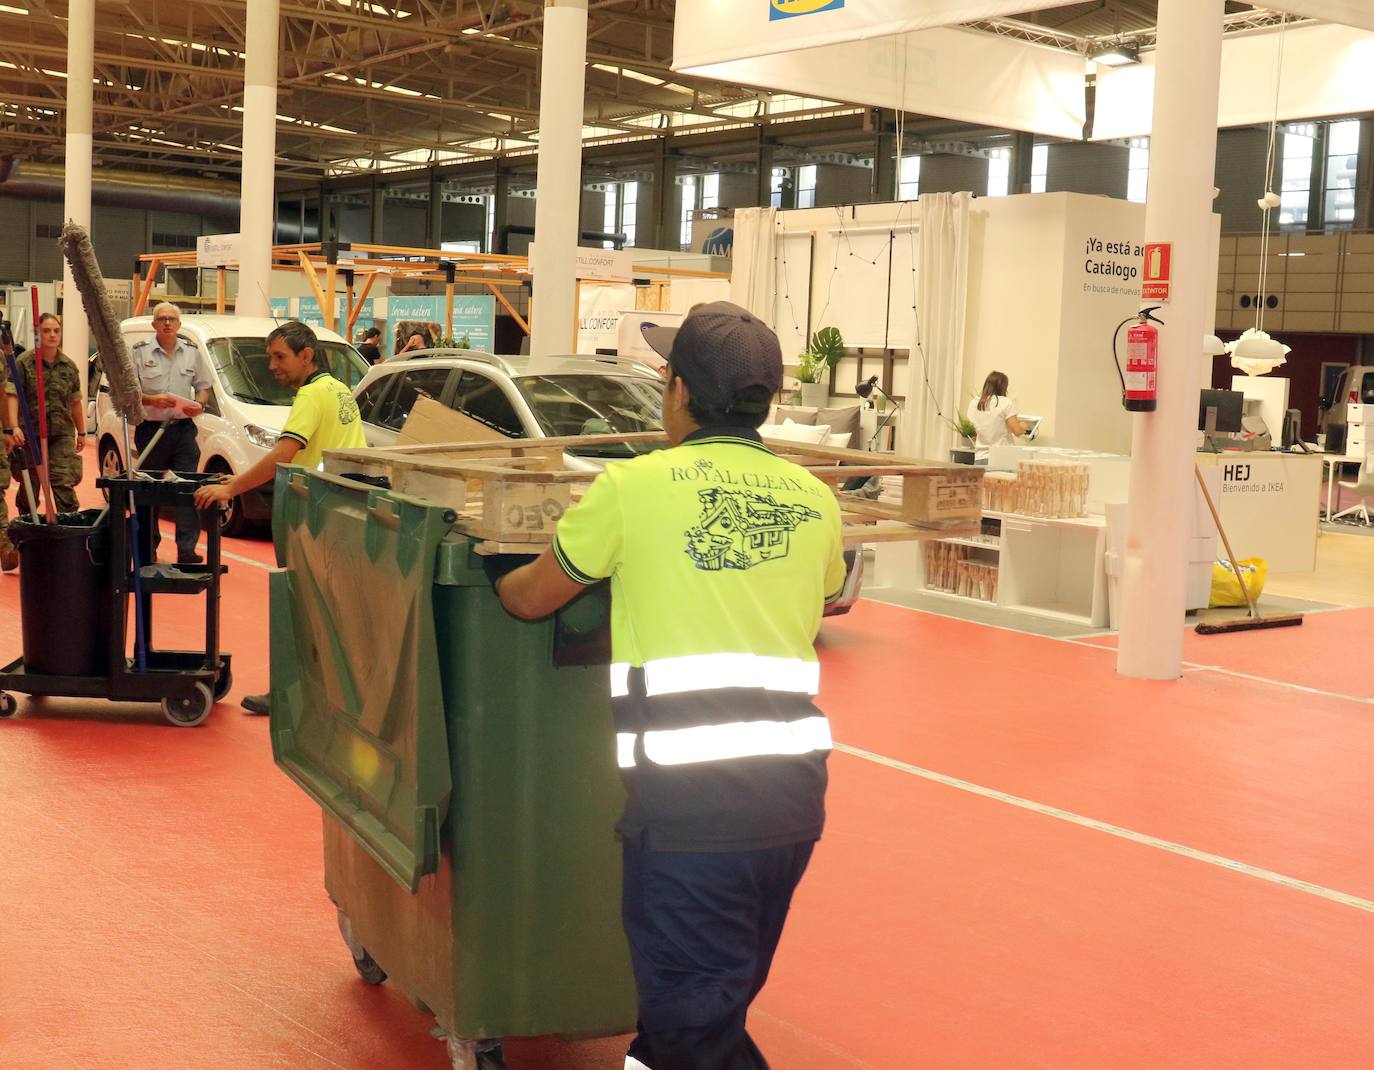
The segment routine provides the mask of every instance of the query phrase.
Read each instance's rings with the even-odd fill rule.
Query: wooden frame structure
[[[485,287],[527,336],[531,327],[502,289],[522,286],[533,277],[527,256],[460,252],[359,243],[316,242],[273,246],[272,269],[301,271],[320,305],[327,330],[336,330],[335,302],[326,298],[339,296],[338,275],[344,274],[345,317],[340,334],[351,338],[357,318],[378,276],[445,283],[445,334],[452,335],[453,308],[458,282]],[[140,269],[132,276],[133,316],[141,315],[148,304],[158,272],[164,267],[199,267],[196,250],[171,253],[147,253],[139,256]],[[728,278],[727,274],[637,264],[633,270],[636,276]],[[223,315],[227,306],[227,266],[216,266],[215,312]],[[578,295],[585,280],[577,280]],[[574,311],[574,338],[578,328]],[[361,292],[354,293],[361,280]]]
[[[598,473],[565,468],[563,454],[566,448],[616,444],[667,444],[663,433],[449,443],[392,448],[326,451],[324,467],[329,474],[387,478],[392,490],[452,508],[456,514],[455,531],[480,540],[478,553],[538,554],[550,541],[558,521]],[[846,544],[944,538],[979,534],[981,525],[983,469],[971,466],[897,458],[879,459],[869,452],[773,441],[769,445],[782,457],[804,467],[833,490],[842,510]],[[844,491],[839,485],[855,477],[899,476],[903,488],[900,503],[879,502]]]

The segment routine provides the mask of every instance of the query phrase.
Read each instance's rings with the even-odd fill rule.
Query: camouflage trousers
[[[55,509],[59,513],[75,512],[80,508],[75,489],[80,484],[83,474],[83,464],[72,433],[65,433],[58,437],[49,437],[48,445],[49,478],[51,482]],[[20,512],[28,513],[29,507],[20,468],[12,454],[10,467],[13,481],[18,483],[17,506]],[[30,476],[36,497],[40,499],[42,494],[36,469],[30,468]]]
[[[0,465],[0,553],[6,553],[13,548],[8,532],[9,512],[7,499],[9,488],[11,484],[10,460],[7,456],[4,463]]]

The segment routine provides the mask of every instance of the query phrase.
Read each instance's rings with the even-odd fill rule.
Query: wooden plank
[[[488,281],[486,285],[498,302],[513,319],[526,335],[530,334],[530,326],[509,301],[494,284]]]
[[[630,443],[657,445],[667,443],[663,433],[439,443],[384,449],[326,451],[326,472],[386,477],[396,491],[445,505],[459,514],[455,529],[492,547],[523,546],[510,552],[536,553],[548,542],[560,518],[599,473],[563,468],[565,448]],[[899,502],[879,501],[831,488],[841,508],[847,543],[919,540],[978,534],[981,526],[983,469],[945,463],[896,458],[890,463],[873,464],[874,454],[861,451],[787,444],[796,461],[827,482],[874,475],[899,477],[903,491]]]
[[[349,311],[345,332],[345,337],[351,339],[354,333],[355,325],[362,308],[367,300],[371,289],[376,278],[376,273],[369,273],[366,277],[360,296]]]

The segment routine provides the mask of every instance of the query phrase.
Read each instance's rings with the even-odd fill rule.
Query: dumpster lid
[[[432,597],[437,546],[453,525],[451,510],[323,472],[281,466],[276,479],[273,526],[279,561],[286,571],[272,576],[272,739],[276,763],[359,841],[393,878],[414,892],[421,876],[438,871],[441,831],[451,789],[448,742],[435,636]]]

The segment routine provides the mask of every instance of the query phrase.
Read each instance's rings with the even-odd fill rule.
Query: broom
[[[1225,548],[1229,563],[1247,603],[1250,618],[1221,623],[1199,623],[1195,628],[1196,633],[1202,635],[1224,634],[1234,632],[1301,625],[1304,621],[1301,614],[1261,617],[1254,600],[1245,583],[1217,510],[1199,468],[1195,464],[1195,475]]]
[[[38,433],[28,408],[27,397],[20,380],[16,358],[10,353],[5,357],[11,382],[16,385],[16,395],[19,411],[19,425],[22,429],[26,442],[33,442],[37,449]],[[35,524],[39,523],[37,508],[38,499],[34,491],[31,474],[27,461],[30,452],[26,449],[26,465],[19,470],[30,517]]]
[[[63,228],[60,245],[70,267],[100,353],[102,369],[107,380],[113,407],[123,422],[124,456],[131,459],[131,467],[136,465],[130,445],[129,424],[143,419],[142,393],[136,369],[124,340],[86,228],[70,221]],[[136,511],[131,510],[132,575],[135,603],[135,659],[140,672],[146,668],[146,625],[144,620],[138,548],[139,534]]]
[[[34,350],[35,361],[37,416],[39,440],[33,444],[32,459],[37,466],[40,484],[43,496],[45,521],[50,526],[56,526],[56,514],[48,466],[46,406],[44,375],[44,360],[42,352],[39,323],[40,317],[38,286],[31,287],[32,311],[35,343]]]

